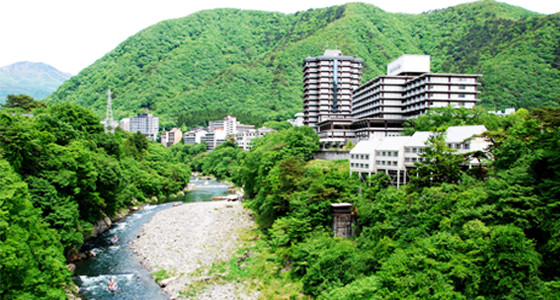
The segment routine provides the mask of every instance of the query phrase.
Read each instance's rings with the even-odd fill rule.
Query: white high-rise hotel
[[[343,146],[349,138],[359,140],[374,137],[394,136],[399,134],[406,119],[413,118],[426,113],[429,108],[447,106],[472,108],[479,100],[477,98],[480,74],[430,73],[430,55],[403,55],[387,65],[387,75],[376,77],[362,85],[359,85],[362,59],[342,56],[339,50],[327,50],[323,56],[306,58],[304,64],[304,106],[305,124],[315,128],[323,142],[335,146]],[[336,94],[334,74],[341,74],[345,81],[338,80],[339,92],[338,99],[331,94]],[[343,58],[338,64],[347,66],[342,73],[334,71],[336,63],[336,54]],[[332,103],[339,101],[338,108]],[[340,87],[347,88],[340,91]],[[351,92],[350,98],[347,91]]]
[[[324,119],[332,117],[343,118],[351,116],[351,105],[352,91],[360,85],[361,81],[361,70],[363,60],[357,57],[343,56],[340,50],[326,50],[322,56],[314,57],[307,57],[303,64],[304,81],[303,85],[304,91],[304,124],[317,129],[317,124]]]
[[[357,119],[370,118],[401,119],[411,118],[426,113],[427,108],[446,106],[472,108],[479,100],[475,97],[478,93],[477,88],[479,84],[476,79],[482,75],[476,74],[430,73],[430,55],[404,55],[387,65],[387,76],[378,76],[354,90],[352,104],[352,116]]]

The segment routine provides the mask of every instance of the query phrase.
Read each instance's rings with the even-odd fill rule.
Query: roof
[[[452,126],[447,129],[446,134],[446,139],[445,139],[447,143],[460,143],[473,136],[474,135],[479,135],[488,130],[486,128],[484,125],[473,125],[471,126]]]
[[[414,133],[406,143],[405,146],[410,147],[421,147],[426,146],[426,142],[430,137],[433,133],[434,132],[424,131],[419,131]]]
[[[382,139],[377,139],[363,140],[359,141],[350,152],[352,154],[357,154],[372,153],[375,149],[381,143],[383,139],[381,138]]]
[[[385,137],[383,141],[375,150],[392,150],[397,151],[401,149],[411,137],[409,136],[395,136],[393,137]]]

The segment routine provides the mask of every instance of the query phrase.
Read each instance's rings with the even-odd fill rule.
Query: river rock
[[[93,231],[92,236],[95,237],[106,231],[111,227],[112,223],[111,219],[108,217],[104,217],[104,218],[96,223],[93,227]]]
[[[163,269],[175,278],[162,281],[160,285],[164,284],[163,291],[170,296],[178,296],[185,286],[200,279],[197,275],[197,269],[201,267],[208,267],[218,261],[228,260],[233,256],[238,245],[239,233],[255,227],[254,223],[248,213],[239,202],[213,201],[209,202],[187,203],[180,206],[170,208],[156,213],[149,222],[142,226],[142,238],[131,241],[131,247],[136,254],[139,261],[147,268],[150,273]],[[247,297],[236,297],[232,291],[242,292],[243,288],[241,283],[232,284],[227,283],[223,285],[212,285],[212,293],[205,295],[196,295],[195,299],[258,299],[257,295],[247,295]]]
[[[72,263],[66,265],[67,269],[71,272],[74,272],[76,268],[76,265]]]

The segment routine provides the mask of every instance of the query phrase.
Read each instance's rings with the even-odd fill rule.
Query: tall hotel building
[[[398,135],[405,120],[425,114],[429,108],[447,106],[472,108],[479,100],[477,98],[480,74],[430,73],[430,55],[404,55],[387,65],[387,76],[378,76],[354,90],[352,98],[352,117],[356,119],[352,124],[357,139]]]
[[[363,60],[357,57],[343,56],[341,50],[332,50],[326,49],[322,56],[314,57],[307,57],[304,61],[303,65],[304,81],[303,85],[304,91],[304,124],[313,128],[318,132],[318,123],[327,119],[334,118],[350,118],[352,111],[351,103],[353,90],[357,88],[361,82],[361,72]]]

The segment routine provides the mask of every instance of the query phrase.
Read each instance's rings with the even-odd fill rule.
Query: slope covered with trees
[[[431,124],[443,130],[448,126],[465,124],[473,118],[491,129],[483,135],[491,142],[490,156],[483,158],[476,152],[463,155],[453,154],[439,134],[428,141],[432,149],[423,153],[424,163],[417,163],[418,174],[408,185],[398,188],[388,185],[389,179],[383,172],[366,179],[350,174],[348,160],[330,161],[311,160],[312,154],[318,147],[317,136],[308,128],[285,129],[257,140],[250,152],[231,163],[236,175],[231,177],[247,192],[246,205],[255,212],[260,231],[249,236],[243,249],[227,263],[214,267],[209,276],[224,274],[226,280],[254,282],[264,298],[371,299],[556,299],[560,297],[559,272],[560,181],[559,144],[560,108],[548,108],[529,111],[521,109],[515,114],[503,118],[479,111],[444,109],[439,114],[425,115],[413,130],[433,129],[424,124]],[[333,237],[330,203],[348,202],[354,205],[357,219],[356,235],[348,239]],[[481,167],[462,172],[461,163],[477,156],[484,162]]]
[[[165,21],[150,27],[129,38],[112,51],[66,82],[46,102],[72,102],[90,108],[101,118],[105,110],[105,93],[108,87],[113,91],[113,108],[116,118],[126,117],[147,108],[161,117],[161,126],[198,125],[233,113],[243,123],[260,124],[266,121],[290,118],[302,108],[302,82],[301,63],[305,57],[321,55],[326,48],[337,48],[347,55],[356,55],[364,59],[363,82],[385,73],[386,64],[403,53],[432,55],[432,72],[463,72],[483,74],[481,100],[488,108],[525,107],[556,103],[560,81],[560,15],[541,15],[505,4],[487,0],[415,15],[387,13],[371,5],[356,3],[289,14],[229,9],[202,11],[183,18]]]
[[[25,95],[12,96],[0,112],[0,299],[62,299],[66,297],[63,287],[71,283],[65,260],[75,255],[85,240],[94,234],[94,225],[104,217],[114,217],[120,209],[147,201],[162,199],[183,189],[190,178],[189,167],[183,163],[190,157],[188,147],[172,150],[158,143],[150,142],[143,134],[119,132],[113,135],[105,133],[99,119],[90,111],[75,104],[65,103],[48,106]],[[33,112],[33,116],[21,115],[29,111]],[[196,149],[191,155],[198,154]]]

